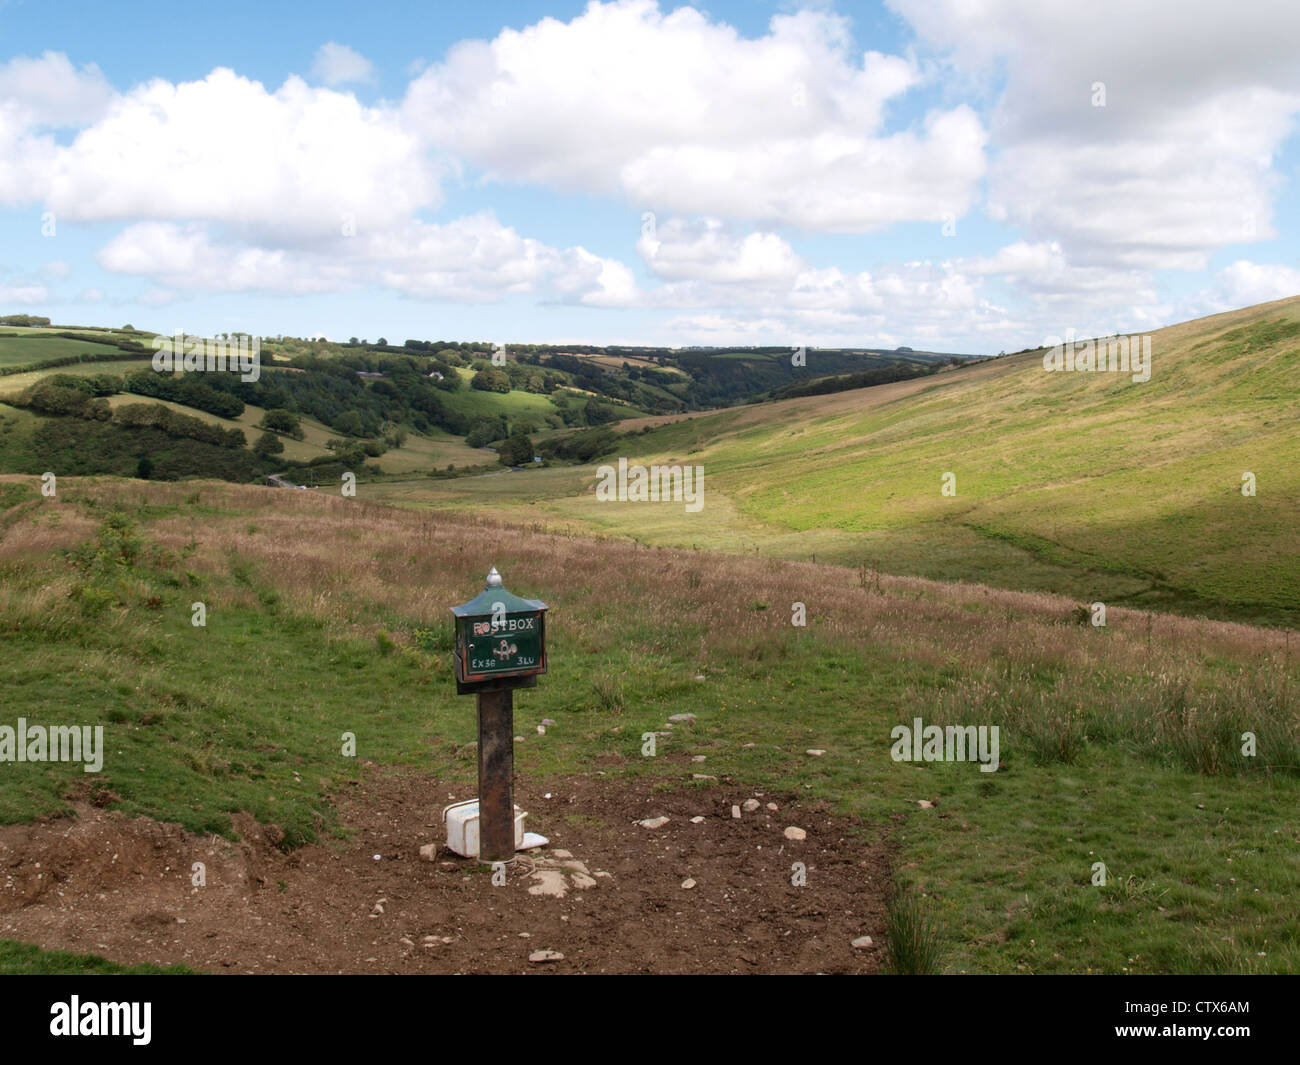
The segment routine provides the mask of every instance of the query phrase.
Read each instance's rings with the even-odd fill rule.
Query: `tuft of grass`
[[[627,704],[622,681],[619,677],[609,674],[599,673],[592,677],[592,686],[599,709],[612,713],[622,713],[626,710]]]
[[[918,897],[902,889],[897,889],[887,910],[886,928],[885,971],[892,975],[938,975],[941,971],[944,954],[942,935],[932,915],[921,903]]]

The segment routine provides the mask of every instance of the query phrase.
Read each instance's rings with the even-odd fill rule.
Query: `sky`
[[[1093,0],[887,0],[883,3],[732,2],[690,6],[644,0],[579,3],[242,3],[199,5],[0,0],[0,314],[39,314],[64,324],[127,325],[167,332],[554,343],[896,347],[990,354],[1036,345],[1051,337],[1132,333],[1300,292],[1300,5],[1288,0]]]

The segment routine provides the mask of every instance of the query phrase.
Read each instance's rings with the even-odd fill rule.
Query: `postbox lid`
[[[515,595],[504,588],[499,575],[493,566],[489,574],[483,591],[473,599],[466,603],[450,607],[454,616],[458,618],[487,616],[493,614],[497,604],[501,604],[507,613],[534,612],[548,610],[546,604],[540,600],[526,599]]]

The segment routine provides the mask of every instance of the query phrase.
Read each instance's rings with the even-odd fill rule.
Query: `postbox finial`
[[[503,583],[502,578],[493,565],[486,579],[486,587],[493,588],[502,587]]]

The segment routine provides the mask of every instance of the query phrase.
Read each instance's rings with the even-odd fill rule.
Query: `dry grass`
[[[1248,730],[1284,742],[1270,749],[1297,752],[1300,742],[1287,631],[1112,608],[1105,629],[1078,623],[1079,603],[1062,597],[860,572],[852,568],[719,555],[546,533],[453,513],[418,513],[336,496],[214,484],[141,484],[85,479],[60,482],[60,503],[48,502],[11,527],[0,545],[0,561],[31,560],[87,537],[96,523],[66,501],[178,509],[147,524],[148,542],[173,553],[192,549],[184,565],[202,581],[219,583],[227,601],[252,605],[271,588],[280,607],[316,619],[335,635],[387,636],[410,645],[415,629],[446,626],[448,606],[476,594],[482,575],[495,564],[515,593],[545,598],[552,608],[553,633],[582,652],[618,644],[633,618],[640,654],[694,653],[701,668],[765,670],[778,665],[808,633],[834,645],[891,655],[946,678],[938,692],[918,693],[935,716],[1002,724],[1019,731],[1046,761],[1070,761],[1088,739],[1132,740],[1145,749],[1172,751],[1206,773],[1222,771],[1224,739]],[[38,589],[5,587],[0,602],[4,615],[52,625],[67,607],[69,588],[57,580]],[[596,696],[605,703],[623,696],[606,677]],[[790,624],[795,603],[805,604],[807,627]]]

